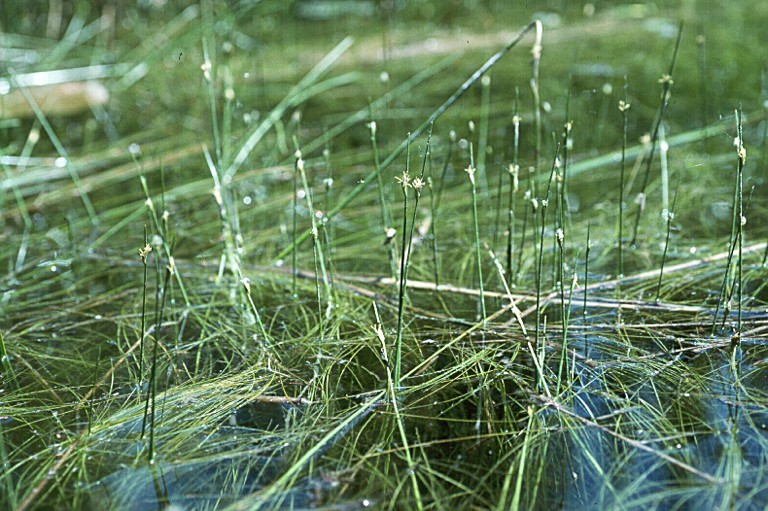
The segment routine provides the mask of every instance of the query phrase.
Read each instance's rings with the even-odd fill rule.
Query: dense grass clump
[[[762,40],[768,10],[759,0],[745,2],[749,17],[710,0],[648,4],[550,2],[538,12],[503,2],[163,2],[53,2],[0,5],[0,168],[0,259],[0,509],[44,509],[762,509],[768,505],[768,396],[765,391],[766,270],[765,187],[768,127],[763,69]]]

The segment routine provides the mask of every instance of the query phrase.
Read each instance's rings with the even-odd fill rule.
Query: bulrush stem
[[[475,175],[477,170],[474,166],[474,158],[472,146],[470,143],[470,166],[465,170],[468,174],[471,185],[473,213],[473,220],[478,281],[479,293],[479,299],[483,328],[486,326],[487,316],[485,302],[483,282],[482,262],[480,252],[479,229],[477,207],[477,200],[476,179]]]

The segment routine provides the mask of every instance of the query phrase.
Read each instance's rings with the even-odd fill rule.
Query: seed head
[[[143,263],[146,264],[147,258],[152,249],[151,245],[148,242],[143,248],[139,250],[139,255]]]
[[[474,185],[475,183],[475,175],[476,169],[474,168],[470,165],[464,171],[468,173],[471,184]]]
[[[411,187],[410,178],[408,174],[407,171],[403,171],[401,177],[395,177],[396,181],[401,185],[403,189],[407,189],[410,185]]]
[[[667,74],[664,74],[658,81],[658,83],[662,84],[666,84],[670,86],[673,85],[674,81],[673,81],[671,76]]]

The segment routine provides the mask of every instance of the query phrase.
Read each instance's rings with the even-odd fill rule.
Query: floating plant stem
[[[633,234],[629,245],[634,245],[636,241],[639,227],[640,219],[645,208],[646,191],[650,175],[651,166],[660,129],[669,100],[671,88],[673,82],[672,78],[676,59],[681,39],[683,26],[681,22],[679,27],[675,46],[667,74],[663,75],[659,80],[662,86],[661,102],[652,133],[650,150],[645,161],[646,165],[642,183],[640,191],[638,195],[638,208],[634,223]]]
[[[10,505],[10,509],[19,509],[17,498],[17,493],[15,489],[12,474],[11,464],[9,459],[4,428],[3,421],[0,421],[0,464],[3,482],[5,488],[6,502]],[[0,345],[2,342],[2,335],[0,332]]]
[[[3,186],[8,186],[5,183],[9,183],[12,190],[18,211],[23,221],[25,228],[29,230],[33,228],[33,222],[29,212],[30,208],[27,205],[22,191],[13,179],[14,175],[10,166],[3,162],[0,165],[2,167],[5,178]],[[22,161],[30,156],[26,152],[31,152],[33,145],[29,141],[37,137],[32,134],[40,132],[31,130],[27,141],[22,151],[22,155],[18,158]],[[5,155],[2,147],[0,147],[0,160],[4,159]],[[39,122],[38,120],[32,130],[38,129]]]
[[[83,185],[76,168],[73,164],[64,146],[59,139],[40,106],[26,86],[19,86],[16,72],[11,68],[7,68],[13,82],[21,91],[40,124],[43,128],[63,162],[85,208],[92,225],[98,225],[99,221],[96,211],[89,197],[86,189]]]
[[[525,437],[520,458],[520,462],[516,479],[515,489],[511,505],[508,509],[517,511],[520,507],[520,499],[523,483],[527,459],[527,452],[530,447],[531,442],[534,432],[532,425],[534,414],[534,410],[532,406],[527,406],[528,420],[525,431]],[[512,464],[510,467],[510,476],[511,474]],[[504,509],[500,505],[499,510]]]

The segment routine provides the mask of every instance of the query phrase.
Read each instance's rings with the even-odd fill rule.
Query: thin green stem
[[[665,241],[659,273],[659,276],[655,301],[660,302],[660,297],[662,281],[664,271],[664,267],[668,251],[671,234],[671,228],[674,217],[674,213],[679,187],[679,182],[678,182],[670,211],[665,209],[664,213],[666,222],[666,234]]]
[[[544,344],[541,339],[541,326],[542,308],[541,299],[543,283],[542,277],[544,245],[546,221],[546,212],[551,192],[551,188],[552,182],[559,164],[560,144],[558,143],[556,147],[555,154],[549,178],[545,197],[541,199],[541,203],[534,206],[534,218],[538,209],[540,209],[540,217],[541,223],[540,227],[539,247],[537,257],[536,284],[536,317],[535,342],[536,352],[544,353]]]
[[[474,165],[474,159],[472,145],[470,143],[470,165],[466,170],[468,174],[471,185],[473,216],[473,221],[475,245],[478,283],[479,291],[479,298],[483,328],[485,328],[487,317],[484,292],[483,281],[482,262],[480,252],[480,244],[479,229],[477,207],[476,175],[477,170]]]
[[[589,222],[587,226],[587,236],[585,252],[584,288],[582,316],[584,326],[586,327],[587,321],[588,309],[587,310],[589,282],[588,284],[589,272],[589,267],[591,244],[590,234],[591,226],[591,222]],[[589,334],[588,330],[585,330],[585,348],[584,355],[587,359],[589,355]]]
[[[402,352],[404,309],[406,289],[406,261],[408,244],[407,239],[408,231],[407,226],[408,214],[408,193],[407,189],[411,186],[409,173],[410,167],[410,145],[408,145],[406,152],[406,168],[402,175],[398,180],[401,186],[403,197],[403,215],[400,268],[399,290],[398,295],[398,318],[395,348],[394,381],[395,389],[399,392],[401,385],[401,372]],[[410,133],[406,140],[410,140]]]
[[[626,157],[628,113],[630,105],[627,101],[627,96],[628,84],[626,75],[625,74],[623,90],[624,94],[624,99],[619,102],[619,109],[622,115],[622,144],[621,153],[620,176],[618,204],[618,223],[617,246],[618,251],[617,276],[618,280],[624,277],[623,231],[623,218],[625,187],[625,177]],[[617,285],[617,292],[621,288]]]
[[[675,46],[669,68],[668,73],[661,78],[662,90],[661,101],[658,114],[656,119],[651,138],[651,148],[645,161],[646,165],[641,188],[639,193],[638,208],[634,223],[633,234],[629,245],[634,245],[637,239],[639,225],[642,213],[645,209],[646,197],[646,191],[649,180],[652,161],[655,153],[656,144],[659,137],[659,132],[666,110],[669,101],[671,89],[673,82],[672,78],[676,59],[681,39],[683,26],[681,22],[679,27]]]
[[[513,150],[512,162],[509,167],[510,182],[508,204],[509,202],[508,221],[508,232],[506,252],[507,272],[507,276],[510,285],[513,285],[515,278],[512,263],[514,247],[515,221],[516,196],[519,186],[519,164],[518,160],[519,156],[520,125],[521,119],[519,113],[519,88],[515,87],[515,106],[512,120],[514,129]]]
[[[446,100],[402,143],[381,163],[379,169],[375,169],[357,184],[328,214],[329,220],[343,210],[358,196],[366,189],[371,180],[375,179],[378,174],[390,166],[414,140],[418,137],[453,105],[490,69],[513,48],[535,27],[541,28],[541,23],[537,21],[531,23],[521,30],[510,43],[491,57],[466,80],[458,88],[450,97]],[[310,236],[311,232],[307,230],[292,244],[284,249],[277,255],[276,260],[283,259],[290,251],[295,250],[298,245]]]
[[[370,133],[370,140],[372,147],[379,200],[382,228],[383,232],[386,233],[395,225],[388,207],[381,172],[381,166],[378,149],[377,136],[377,123],[372,119],[368,125]],[[397,273],[395,249],[394,244],[386,243],[385,248],[387,251],[392,277],[396,279]]]

